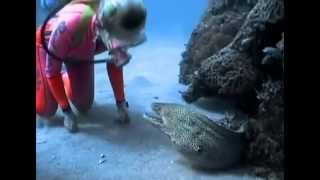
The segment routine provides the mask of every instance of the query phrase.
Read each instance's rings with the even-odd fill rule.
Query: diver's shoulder
[[[62,22],[61,21],[65,22],[69,25],[72,26],[81,23],[81,21],[85,20],[89,20],[93,18],[95,13],[90,7],[84,4],[77,4],[73,5],[68,5],[58,12],[57,15],[58,22]]]
[[[101,0],[74,0],[72,1],[65,6],[68,6],[74,8],[81,8],[86,9],[90,8],[92,11],[96,11],[99,5],[100,1]]]
[[[95,13],[94,12],[93,9],[90,5],[83,3],[76,3],[72,4],[68,4],[61,9],[57,14],[59,15],[72,14],[81,14],[86,11],[90,10],[92,12],[91,14]]]

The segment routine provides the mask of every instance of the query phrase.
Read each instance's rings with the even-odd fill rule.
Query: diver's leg
[[[81,63],[77,64],[66,64],[67,72],[67,74],[63,74],[63,78],[65,89],[69,98],[78,111],[82,113],[86,113],[91,107],[93,103],[94,95],[94,65],[89,63]]]
[[[45,65],[46,55],[45,51],[42,47],[41,44],[37,43],[36,46],[36,112],[39,116],[46,117],[50,117],[54,115],[57,109],[58,105],[53,96],[49,88],[45,75]]]
[[[61,88],[59,81],[60,76],[54,77],[49,79],[45,76],[45,72],[46,58],[47,55],[45,51],[42,46],[41,39],[41,28],[39,28],[36,33],[36,73],[37,71],[36,78],[37,82],[36,91],[36,112],[38,116],[37,121],[39,127],[43,127],[45,123],[50,126],[56,123],[58,119],[63,119],[64,124],[67,129],[71,132],[77,132],[77,127],[75,119],[72,115],[73,115],[67,106],[69,106],[67,98],[64,99],[60,97],[63,96],[64,92],[63,85]],[[55,116],[58,107],[58,103],[61,107],[63,112],[63,116]],[[47,40],[50,35],[50,28],[47,32]]]
[[[62,74],[62,78],[64,86],[65,91],[68,98],[69,100],[72,96],[72,92],[71,89],[70,80],[67,72],[65,70]]]
[[[128,104],[125,99],[124,88],[123,74],[123,70],[122,67],[118,67],[116,66],[112,63],[107,63],[107,70],[109,79],[112,86],[117,106],[119,118],[118,116],[118,122],[123,123],[129,123],[130,119],[129,120],[128,109]]]
[[[62,116],[58,116],[56,112],[58,108],[58,104],[51,91],[49,85],[48,80],[45,75],[46,53],[41,44],[40,27],[37,31],[36,36],[36,83],[36,112],[38,116],[36,119],[37,121],[37,126],[41,128],[45,125],[50,126],[54,125],[63,121],[63,120],[66,121],[66,118]]]
[[[38,118],[36,118],[37,123],[37,127],[41,128],[45,126],[51,126],[56,125],[62,122],[63,118],[62,116],[58,116],[56,112],[58,108],[58,104],[56,101],[49,88],[49,85],[45,76],[45,58],[46,54],[43,48],[42,48],[40,44],[36,45],[36,112],[38,116]]]

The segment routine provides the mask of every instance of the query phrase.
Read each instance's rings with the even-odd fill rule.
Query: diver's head
[[[97,15],[98,25],[98,31],[100,36],[103,41],[110,38],[115,38],[123,42],[130,44],[134,44],[140,41],[144,36],[144,30],[146,19],[147,13],[142,0],[101,0],[100,3]]]

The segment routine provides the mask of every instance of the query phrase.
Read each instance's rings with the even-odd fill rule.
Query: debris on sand
[[[100,155],[100,159],[98,164],[104,164],[102,163],[106,162],[105,156],[106,158],[105,154],[101,153]]]
[[[39,144],[43,144],[47,142],[46,140],[40,140],[42,141],[38,141],[35,143]]]
[[[104,159],[100,159],[99,162],[99,164],[102,164],[106,162],[106,160]]]
[[[56,156],[54,154],[51,158],[51,162],[52,161],[56,159]]]

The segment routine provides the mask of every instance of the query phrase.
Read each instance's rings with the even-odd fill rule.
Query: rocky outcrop
[[[199,68],[203,60],[209,57],[213,54],[217,52],[231,42],[234,37],[237,33],[244,21],[246,16],[251,8],[253,4],[249,2],[243,1],[231,1],[227,2],[219,0],[215,1],[212,1],[206,12],[203,17],[201,22],[192,33],[191,38],[188,44],[187,43],[186,51],[182,54],[183,58],[180,65],[180,77],[179,81],[184,84],[189,84],[195,71]]]
[[[281,172],[283,168],[284,152],[284,119],[283,90],[283,81],[275,81],[269,80],[265,82],[264,81],[262,90],[258,92],[258,98],[260,102],[259,107],[259,111],[256,119],[250,119],[250,128],[247,132],[247,138],[250,143],[247,150],[246,157],[247,163],[266,168],[269,168],[269,172],[275,171],[277,172]]]
[[[201,22],[194,32],[187,47],[186,51],[183,55],[183,59],[181,63],[180,82],[185,84],[189,84],[187,91],[183,93],[184,99],[188,102],[195,102],[199,97],[214,96],[236,99],[238,108],[250,116],[249,127],[247,134],[249,145],[246,152],[246,157],[247,163],[271,169],[273,171],[282,171],[284,153],[283,140],[284,126],[283,128],[284,110],[283,100],[284,38],[284,4],[283,0],[273,0],[243,1],[232,0],[230,1],[215,1],[214,7],[209,8]],[[229,31],[221,27],[217,28],[217,18],[222,17],[232,16],[235,20],[224,21],[225,25],[232,28],[235,31]],[[250,3],[254,4],[251,9]]]

